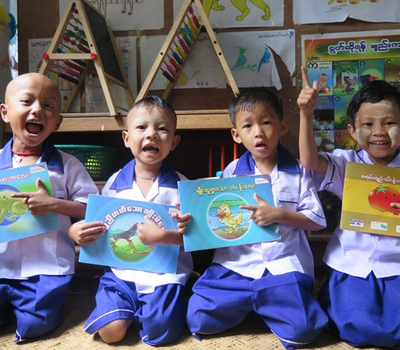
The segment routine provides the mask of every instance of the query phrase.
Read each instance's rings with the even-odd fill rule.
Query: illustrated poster
[[[400,236],[400,210],[390,206],[392,202],[400,203],[400,168],[349,162],[346,167],[342,209],[340,228],[356,231],[378,234],[396,236]]]
[[[274,204],[269,175],[259,175],[257,176],[249,176],[229,178],[205,179],[177,182],[180,196],[180,204],[182,213],[191,213],[191,219],[183,236],[185,251],[193,251],[255,243],[271,241],[280,239],[279,227],[276,223],[268,226],[258,226],[250,217],[251,211],[238,208],[242,205],[259,205],[253,197],[256,192],[262,200],[273,206]]]
[[[40,163],[21,167],[0,171],[0,243],[16,240],[48,232],[58,230],[59,226],[58,214],[50,213],[42,215],[32,215],[22,198],[13,198],[11,195],[15,193],[26,192],[38,192],[36,181],[40,179],[44,187],[52,197],[53,193],[46,163]]]
[[[179,251],[179,245],[164,245],[146,246],[140,241],[137,231],[137,223],[144,223],[144,216],[147,216],[161,228],[170,229],[177,229],[176,220],[171,218],[171,213],[178,208],[155,203],[138,201],[95,195],[89,195],[85,222],[102,221],[108,230],[96,243],[81,247],[79,261],[85,263],[153,272],[162,273],[176,273]]]
[[[347,107],[352,98],[367,81],[376,80],[385,80],[395,86],[400,88],[400,30],[386,30],[388,31],[335,33],[306,35],[302,35],[302,61],[311,82],[318,81],[319,101],[315,111],[315,118],[313,125],[316,142],[319,151],[330,151],[336,148],[349,149],[358,149],[359,145],[352,139],[347,130]]]

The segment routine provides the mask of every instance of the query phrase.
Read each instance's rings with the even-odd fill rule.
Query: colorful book
[[[400,168],[349,162],[346,167],[341,218],[340,228],[350,230],[385,235],[400,236],[400,210],[390,206],[392,202],[400,203]]]
[[[171,213],[178,211],[177,207],[153,203],[95,195],[89,195],[85,222],[99,221],[104,222],[107,229],[106,233],[95,243],[90,245],[81,247],[79,258],[80,262],[99,265],[160,273],[176,273],[179,253],[179,245],[160,245],[148,246],[142,243],[138,236],[137,229],[138,223],[145,223],[144,216],[148,217],[160,227],[167,229],[177,229],[177,220],[171,218]]]
[[[258,226],[250,217],[251,211],[239,208],[243,205],[259,205],[254,197],[255,192],[263,200],[274,207],[270,177],[266,174],[256,176],[250,176],[227,178],[213,178],[178,182],[181,213],[191,213],[191,219],[183,235],[185,251],[193,251],[272,241],[280,239],[279,227],[276,223],[268,226]]]
[[[59,224],[58,215],[54,213],[50,213],[42,215],[32,215],[24,202],[24,198],[15,198],[11,196],[16,193],[27,192],[38,192],[37,180],[40,179],[44,187],[51,196],[53,196],[52,188],[46,163],[40,163],[32,165],[9,169],[0,172],[0,243],[12,241],[60,229]]]

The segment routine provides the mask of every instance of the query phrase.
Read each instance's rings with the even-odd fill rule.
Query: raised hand
[[[301,69],[303,84],[303,88],[301,91],[297,100],[297,103],[299,107],[301,112],[300,117],[305,116],[309,118],[313,118],[315,106],[317,105],[318,99],[318,82],[313,80],[313,85],[311,86],[305,67],[302,66]]]

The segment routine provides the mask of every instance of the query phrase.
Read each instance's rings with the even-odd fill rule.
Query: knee
[[[127,330],[132,322],[133,321],[125,319],[121,319],[112,322],[99,329],[98,333],[101,338],[105,343],[110,344],[116,343],[122,341],[125,337]]]

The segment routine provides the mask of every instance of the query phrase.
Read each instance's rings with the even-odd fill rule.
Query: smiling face
[[[367,102],[362,104],[357,112],[354,127],[348,124],[348,130],[351,135],[369,155],[374,164],[387,165],[394,159],[397,150],[400,145],[400,112],[395,104],[390,100],[384,100],[374,103]]]
[[[236,114],[236,127],[231,130],[232,136],[235,142],[241,143],[250,151],[257,166],[262,171],[265,169],[272,169],[275,165],[277,161],[277,148],[281,136],[285,135],[288,130],[288,124],[286,119],[281,120],[274,108],[268,104],[262,103],[256,103],[252,109],[248,110],[239,110]]]
[[[158,106],[151,106],[139,105],[130,110],[128,117],[128,131],[124,131],[122,135],[126,147],[131,149],[132,153],[136,159],[136,166],[151,171],[158,172],[161,167],[162,162],[177,145],[180,140],[180,135],[175,135],[176,123],[175,118],[171,111],[164,110]]]
[[[19,152],[37,150],[41,148],[43,143],[53,131],[58,129],[62,121],[60,114],[61,104],[61,97],[57,86],[49,79],[45,76],[37,73],[30,73],[21,75],[9,83],[6,90],[5,103],[0,105],[1,116],[4,122],[10,124],[13,134],[13,148]]]

